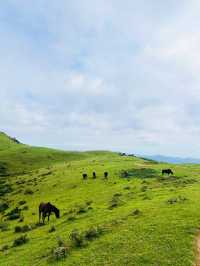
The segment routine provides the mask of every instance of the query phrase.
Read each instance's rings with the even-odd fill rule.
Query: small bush
[[[28,210],[29,208],[27,205],[23,207],[22,210]]]
[[[26,225],[22,226],[16,226],[14,231],[16,232],[14,233],[19,233],[23,232],[24,233],[29,231],[33,229],[32,228],[30,225]]]
[[[57,236],[57,242],[59,247],[65,246],[66,245],[63,239],[59,236]]]
[[[31,195],[35,193],[30,189],[26,189],[24,192],[25,195]]]
[[[72,214],[72,215],[69,216],[67,220],[69,221],[73,221],[76,220],[76,216]]]
[[[27,243],[29,240],[27,236],[28,235],[24,235],[20,236],[20,237],[15,239],[13,243],[13,247],[20,246]]]
[[[149,187],[145,185],[141,187],[141,192],[146,192],[148,188]]]
[[[86,206],[78,206],[77,210],[77,214],[79,214],[86,213],[88,209],[87,208]]]
[[[23,222],[24,220],[24,216],[20,216],[19,222]]]
[[[49,233],[55,232],[56,230],[55,226],[51,226],[50,230],[49,228]]]
[[[24,200],[19,201],[18,203],[20,206],[25,204],[27,202]]]
[[[84,244],[84,235],[81,233],[76,229],[72,231],[70,235],[70,240],[71,238],[72,244],[76,247],[82,247]]]
[[[2,246],[0,250],[0,251],[4,252],[2,251],[5,251],[9,249],[9,245],[6,244]]]
[[[132,188],[129,186],[125,186],[124,189],[126,190],[130,190]]]
[[[21,229],[23,228],[20,226],[16,226],[14,230],[15,233],[21,233],[23,231]]]
[[[94,228],[96,227],[93,227],[89,229],[85,232],[85,239],[90,240],[94,239],[95,238],[99,237],[99,235],[101,235],[103,231],[102,228],[98,227]]]
[[[167,200],[167,203],[170,204],[182,203],[186,201],[187,199],[187,198],[180,196],[172,198],[171,198]]]
[[[9,205],[5,202],[0,202],[0,212],[4,212],[5,210],[9,208]]]
[[[2,222],[0,222],[0,230],[3,232],[8,230],[8,223]]]
[[[94,202],[92,200],[88,200],[87,202],[86,200],[86,205],[89,206]]]
[[[122,202],[119,197],[123,194],[120,193],[118,193],[114,194],[114,195],[109,204],[109,205],[108,209],[112,210],[114,208],[118,207]]]
[[[9,220],[14,220],[20,218],[21,208],[20,210],[17,206],[14,210],[13,208],[10,212],[8,212],[6,216],[7,216]]]
[[[69,251],[67,247],[58,247],[54,249],[53,252],[53,259],[58,260],[60,260],[66,258],[67,254],[68,256],[68,251]]]
[[[142,212],[138,209],[136,209],[132,211],[131,215],[134,216],[138,216],[142,214]]]

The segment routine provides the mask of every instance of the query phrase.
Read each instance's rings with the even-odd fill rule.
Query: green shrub
[[[15,239],[13,243],[13,247],[20,246],[26,244],[29,240],[27,236],[28,235],[24,235],[20,236],[20,237]]]
[[[30,189],[26,189],[24,192],[25,195],[31,195],[35,193]]]
[[[86,213],[88,209],[86,206],[81,205],[77,207],[77,214],[79,214]]]
[[[9,208],[9,205],[5,202],[0,202],[0,212],[2,212]]]
[[[84,235],[81,233],[76,229],[72,231],[70,235],[70,238],[72,242],[73,246],[78,247],[82,247],[84,244]]]
[[[99,237],[99,235],[101,235],[103,231],[102,228],[98,227],[93,227],[89,229],[85,232],[84,237],[85,235],[85,239],[90,240],[94,239],[95,238]]]
[[[49,229],[49,233],[57,231],[56,230],[56,229],[54,225],[50,227],[52,228]]]
[[[67,247],[58,247],[54,249],[53,252],[53,259],[58,260],[60,260],[66,258],[67,255],[69,251]]]
[[[8,229],[8,223],[2,222],[0,222],[0,229],[3,233],[3,231],[7,231]]]
[[[138,209],[136,209],[132,211],[131,215],[134,216],[138,216],[142,214],[142,212]]]
[[[21,205],[23,205],[27,202],[25,200],[21,200],[21,202],[20,200],[18,204]]]
[[[69,216],[67,220],[70,221],[74,221],[76,218],[77,217],[73,214]]]
[[[6,216],[7,216],[9,220],[14,220],[20,218],[21,209],[20,209],[17,207],[13,209],[9,212],[8,212]]]
[[[26,205],[21,209],[24,210],[28,210],[30,208]]]
[[[19,233],[23,232],[24,233],[29,231],[33,229],[32,228],[30,225],[26,225],[22,226],[16,226],[14,231],[16,232],[14,233]]]
[[[2,246],[0,250],[0,251],[4,252],[2,251],[5,251],[9,249],[9,245],[6,244]]]

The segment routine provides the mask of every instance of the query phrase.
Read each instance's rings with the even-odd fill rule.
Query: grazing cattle
[[[104,172],[104,176],[107,180],[108,176],[108,172]]]
[[[96,179],[96,172],[93,172],[93,179]]]
[[[84,180],[88,179],[87,178],[87,174],[83,173],[85,174],[82,175]]]
[[[169,174],[173,175],[173,171],[170,169],[163,169],[162,171],[162,175],[166,174],[171,175]]]
[[[50,202],[46,203],[40,203],[39,208],[39,224],[41,219],[41,213],[42,215],[42,220],[43,224],[44,224],[46,216],[48,217],[48,222],[49,220],[49,218],[52,212],[54,212],[56,217],[56,218],[60,218],[60,213],[59,209],[58,209],[53,205]]]

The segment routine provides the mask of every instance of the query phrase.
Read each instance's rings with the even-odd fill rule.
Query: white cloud
[[[28,143],[39,145],[47,145],[70,149],[110,149],[141,153],[158,153],[200,157],[198,141],[200,130],[199,116],[200,112],[198,107],[200,103],[199,52],[200,35],[199,30],[199,2],[195,0],[180,3],[172,1],[129,1],[125,3],[121,1],[67,1],[53,2],[37,0],[32,4],[25,1],[10,0],[2,5],[0,13],[2,24],[0,28],[1,37],[0,50],[0,96],[2,100],[0,108],[0,128]]]

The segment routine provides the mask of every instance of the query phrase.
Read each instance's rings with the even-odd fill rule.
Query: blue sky
[[[17,0],[8,0],[1,3],[0,14],[0,32],[1,36],[0,49],[0,95],[1,99],[0,112],[0,129],[26,143],[72,150],[105,149],[144,154],[157,154],[200,157],[200,77],[199,73],[200,65],[200,18],[198,12],[200,5],[198,0],[184,1],[169,0],[165,1],[151,0],[136,1],[132,0],[121,1],[115,0],[54,1],[38,0],[33,1]]]

